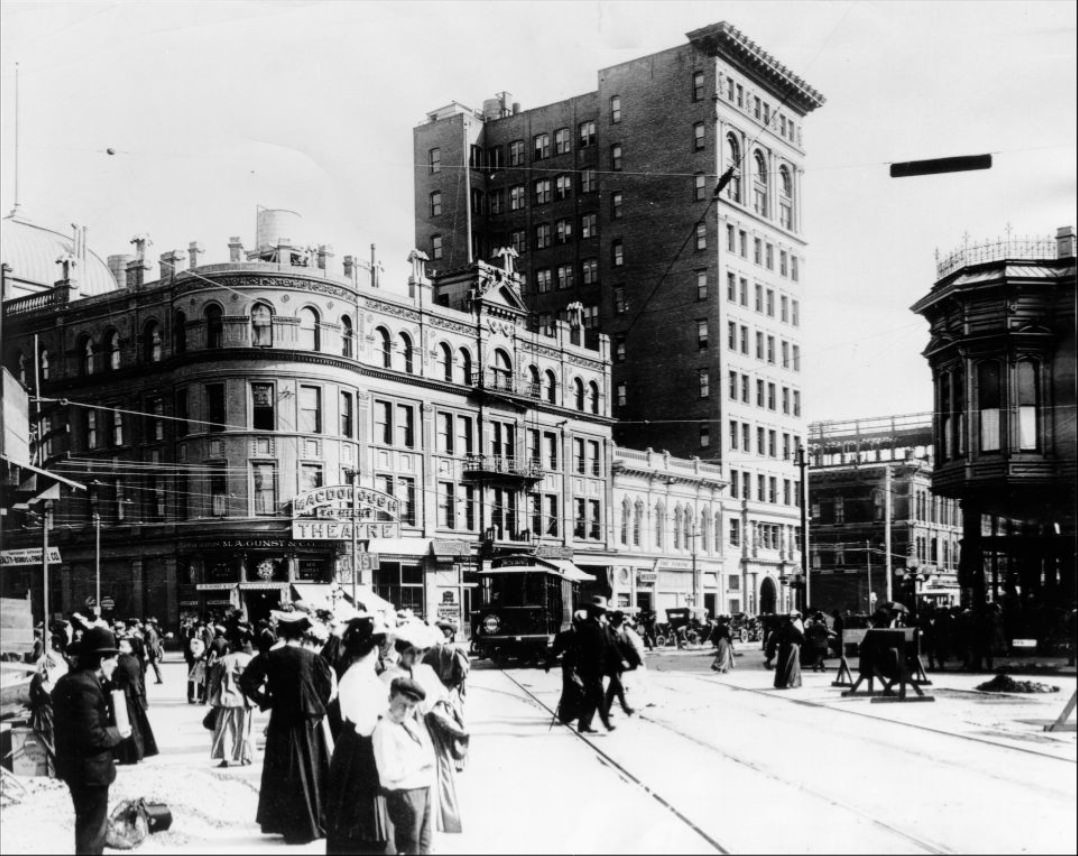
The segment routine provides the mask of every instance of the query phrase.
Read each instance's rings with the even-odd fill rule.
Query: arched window
[[[257,303],[252,307],[250,315],[251,321],[251,342],[254,347],[269,347],[273,345],[272,311],[268,305],[261,303]]]
[[[105,350],[108,370],[113,371],[117,370],[121,367],[122,361],[122,357],[119,331],[113,330],[106,334],[105,339]]]
[[[453,382],[453,355],[452,350],[448,344],[444,343],[440,343],[437,349],[437,363],[439,376],[447,382]]]
[[[1017,365],[1018,440],[1018,448],[1022,451],[1036,451],[1039,447],[1038,402],[1038,386],[1039,364],[1031,360],[1020,360]]]
[[[718,554],[721,554],[722,550],[722,534],[721,517],[719,513],[715,513],[713,530],[714,542],[713,551]]]
[[[682,548],[682,543],[681,538],[682,534],[683,512],[680,505],[675,508],[674,517],[673,540],[673,549],[678,550]]]
[[[695,547],[695,542],[692,537],[696,534],[693,531],[693,514],[691,508],[686,508],[682,520],[682,528],[683,544],[685,549],[691,549]]]
[[[734,167],[731,180],[727,187],[728,198],[736,202],[742,202],[740,173],[741,167],[741,157],[740,146],[735,134],[728,134],[726,138],[726,148],[727,168]]]
[[[768,176],[766,160],[762,152],[758,150],[754,153],[753,179],[754,210],[762,216],[768,216]]]
[[[411,338],[408,334],[402,332],[399,335],[403,370],[408,374],[414,373],[414,351]]]
[[[153,363],[160,362],[162,358],[162,338],[159,324],[155,321],[151,321],[146,326],[144,330],[143,342],[144,352],[144,361]]]
[[[472,358],[469,350],[465,348],[461,348],[459,352],[461,375],[461,383],[468,385],[473,384],[472,371]]]
[[[631,504],[627,497],[622,500],[622,508],[620,534],[620,543],[624,545],[629,545],[629,533],[631,514]]]
[[[87,335],[82,337],[79,348],[80,360],[80,373],[85,376],[90,376],[94,374],[95,363],[94,356],[95,349],[92,339]]]
[[[593,381],[588,384],[589,409],[592,414],[599,414],[600,410],[600,397],[598,385]]]
[[[699,525],[699,543],[702,551],[707,552],[710,550],[709,537],[709,517],[706,511],[701,511]]]
[[[538,367],[534,365],[529,365],[528,370],[529,389],[528,391],[531,396],[537,398],[541,397],[541,386],[540,373]]]
[[[352,322],[349,316],[345,315],[341,317],[341,355],[347,358],[353,358],[355,353],[354,348],[354,331]]]
[[[633,522],[632,543],[635,546],[640,546],[644,512],[644,505],[642,501],[638,500],[635,505]]]
[[[544,398],[547,402],[556,403],[557,387],[557,381],[555,373],[551,370],[547,370],[544,374]]]
[[[790,171],[785,165],[780,167],[779,174],[780,181],[779,188],[780,224],[787,229],[793,229],[793,185]]]
[[[180,310],[176,310],[173,314],[173,349],[176,354],[181,354],[186,352],[186,327],[187,321],[185,313]]]
[[[980,424],[980,452],[999,452],[1001,443],[1000,424],[1001,392],[1000,364],[993,359],[979,363],[977,372],[978,388],[978,405]]]
[[[223,345],[223,329],[222,310],[220,306],[216,304],[212,304],[206,307],[204,314],[206,326],[206,345],[208,349],[220,349]]]
[[[45,349],[41,349],[39,359],[39,364],[40,376],[42,380],[50,380],[50,361],[49,352]]]
[[[316,352],[320,350],[320,336],[319,315],[316,310],[311,307],[302,307],[299,312],[299,330],[298,347],[303,350]]]
[[[574,405],[577,410],[581,411],[585,411],[585,393],[583,381],[579,378],[574,378],[573,382],[574,400]]]
[[[392,340],[388,331],[384,328],[378,327],[376,331],[381,359],[382,367],[387,368],[392,368]]]
[[[28,360],[25,354],[20,351],[17,356],[17,369],[18,379],[21,385],[25,388],[29,388],[29,369]]]
[[[661,501],[656,504],[655,511],[655,525],[654,529],[655,535],[655,547],[660,549],[664,547],[665,510],[664,504]]]
[[[512,364],[508,353],[501,349],[496,349],[494,353],[494,363],[491,369],[491,378],[492,384],[495,389],[512,390]]]

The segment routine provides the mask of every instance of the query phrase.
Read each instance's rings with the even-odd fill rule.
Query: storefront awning
[[[291,583],[293,601],[301,601],[317,608],[331,609],[333,601],[331,594],[332,586],[327,583],[320,584],[316,583]]]
[[[201,591],[223,591],[234,590],[239,583],[232,582],[230,583],[201,583],[196,585],[196,590]]]
[[[366,552],[382,555],[413,557],[422,557],[430,554],[432,538],[419,538],[403,537],[401,538],[370,538]]]
[[[287,588],[289,584],[285,582],[269,582],[258,581],[254,582],[242,582],[238,583],[240,591],[259,590],[283,590]]]
[[[477,571],[481,575],[529,573],[537,573],[548,574],[566,579],[572,582],[589,582],[594,581],[595,577],[582,571],[570,562],[562,560],[557,561],[544,559],[551,564],[511,565]],[[553,568],[552,565],[559,565]]]

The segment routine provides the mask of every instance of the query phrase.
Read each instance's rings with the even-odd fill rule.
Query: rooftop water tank
[[[281,239],[289,239],[293,246],[303,245],[300,220],[302,216],[297,212],[285,209],[275,209],[258,207],[257,211],[256,224],[256,246],[260,252],[277,246]]]

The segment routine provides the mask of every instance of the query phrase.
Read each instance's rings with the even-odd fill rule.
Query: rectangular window
[[[590,193],[597,191],[597,179],[595,169],[591,168],[586,168],[581,170],[580,177],[581,193]]]
[[[623,382],[619,382],[616,386],[616,402],[618,406],[623,407],[627,404],[627,384]]]
[[[761,502],[766,501],[766,477],[760,473],[757,477],[757,500]]]
[[[747,258],[747,246],[748,248],[747,233],[743,230],[739,230],[739,253],[742,258]]]
[[[775,313],[775,292],[771,289],[766,289],[766,304],[765,308],[766,314],[770,317],[774,317]]]
[[[754,289],[754,307],[756,312],[763,312],[763,287],[759,284],[755,284]]]
[[[736,470],[731,470],[730,475],[730,497],[735,499],[739,498],[740,489],[740,472]]]
[[[621,144],[614,144],[610,150],[610,167],[612,171],[620,171],[622,168],[622,160],[623,152]]]
[[[323,486],[324,482],[323,475],[323,465],[318,463],[301,463],[299,477],[299,491],[303,492],[316,489]]]
[[[731,420],[729,423],[729,445],[732,450],[738,450],[739,430],[739,423],[735,420]]]
[[[253,511],[256,516],[271,516],[276,513],[277,505],[277,479],[276,464],[270,463],[251,463],[251,470],[252,481],[251,492],[253,503]]]
[[[768,270],[773,270],[774,266],[774,249],[773,244],[767,243],[765,249],[765,264]]]
[[[414,408],[410,405],[397,404],[395,410],[395,423],[394,428],[395,446],[407,448],[413,448],[415,444],[414,439]]]
[[[624,286],[615,286],[614,291],[614,309],[616,314],[625,314],[628,310],[628,306]]]
[[[767,354],[766,359],[769,364],[774,364],[776,359],[775,350],[775,337],[770,334],[767,338]]]
[[[596,125],[595,121],[585,121],[579,125],[579,147],[584,148],[594,145],[596,136]]]
[[[554,186],[555,192],[555,199],[562,200],[569,198],[571,195],[572,180],[570,175],[560,175],[555,178]]]
[[[457,430],[455,450],[458,455],[472,454],[473,450],[473,422],[471,417],[458,415],[456,419]]]
[[[733,322],[728,322],[728,348],[731,350],[736,350],[737,346],[737,325]]]
[[[449,413],[439,412],[436,415],[436,448],[438,453],[444,455],[454,455],[454,442],[455,438],[454,429],[454,415]]]
[[[456,529],[456,503],[455,486],[453,482],[438,482],[438,525],[443,528],[450,529]]]
[[[773,411],[776,410],[776,385],[773,383],[767,383],[767,403],[768,409]]]
[[[783,322],[788,322],[789,318],[789,299],[784,295],[780,297],[780,320]]]
[[[734,371],[728,371],[728,394],[730,399],[736,401],[738,397],[738,372]]]
[[[391,446],[393,437],[392,432],[392,406],[388,401],[374,400],[374,434],[372,438],[373,442]]]
[[[704,149],[706,144],[705,124],[701,122],[699,123],[695,123],[693,127],[693,150],[699,151]]]
[[[777,445],[776,441],[777,433],[774,429],[768,431],[768,455],[773,458],[777,457]]]
[[[741,306],[748,307],[748,283],[746,278],[740,278],[739,283],[739,302]]]
[[[756,430],[756,453],[759,455],[766,455],[765,434],[765,428],[758,426]]]
[[[620,122],[622,117],[621,100],[620,95],[615,95],[610,97],[610,115],[611,123],[615,124]]]
[[[799,326],[799,301],[794,298],[791,302],[791,323],[795,326]]]
[[[619,192],[612,193],[610,198],[611,208],[611,219],[620,219],[622,215],[623,194]]]
[[[707,248],[707,229],[705,223],[699,222],[696,226],[696,235],[695,246],[697,250],[702,250]]]
[[[788,505],[792,505],[791,485],[791,481],[788,479],[783,479],[783,504]]]
[[[86,412],[85,428],[86,426],[86,449],[92,449],[97,448],[98,443],[97,430],[97,411],[89,408]],[[182,393],[186,404],[186,390],[181,390],[177,392],[177,397]]]
[[[768,501],[773,504],[777,504],[778,500],[777,481],[777,477],[771,476],[768,480]],[[777,543],[773,545],[776,549],[778,545]]]
[[[789,343],[784,340],[781,343],[782,367],[787,370],[790,366],[789,350]]]
[[[704,83],[705,77],[703,71],[696,71],[692,77],[692,101],[701,101],[704,97]]]
[[[208,422],[207,429],[211,432],[221,432],[225,430],[225,384],[210,384],[206,386],[207,406],[207,418]]]
[[[601,505],[599,500],[588,500],[588,538],[595,540],[601,540]]]
[[[442,214],[442,195],[440,191],[435,191],[430,194],[430,216],[438,216]]]
[[[788,263],[786,250],[780,250],[779,258],[780,262],[780,275],[784,277],[788,276]]]
[[[617,362],[624,362],[626,358],[626,335],[622,333],[616,333],[614,336],[614,360]]]
[[[254,430],[276,431],[275,408],[275,392],[273,383],[251,383],[252,420],[251,425]]]
[[[544,204],[551,202],[552,184],[550,179],[541,179],[534,182],[535,200],[535,204]]]
[[[584,285],[593,285],[598,284],[599,280],[598,263],[597,259],[585,259],[581,262],[582,280]]]
[[[444,252],[444,243],[442,235],[432,235],[431,242],[432,258],[439,259],[443,258]]]
[[[705,319],[697,319],[698,343],[698,350],[704,350],[708,348],[708,321]]]
[[[546,133],[535,135],[533,142],[533,160],[539,160],[550,157],[550,135]]]
[[[569,218],[557,220],[554,225],[555,240],[557,244],[565,244],[571,242],[573,235],[573,221]]]
[[[615,267],[619,267],[624,265],[624,250],[623,243],[620,239],[612,242],[611,247],[611,255],[612,265]]]
[[[552,291],[552,273],[550,269],[538,269],[535,276],[536,282],[536,289],[538,293],[546,293]]]
[[[799,390],[793,390],[793,416],[801,416],[801,395]]]
[[[791,255],[790,262],[790,271],[791,279],[795,281],[799,281],[798,258]]]
[[[436,173],[441,171],[441,157],[440,148],[431,148],[429,151],[429,169],[430,173]]]
[[[416,522],[416,493],[415,478],[399,476],[396,479],[396,497],[399,502],[399,520],[402,524],[415,526]]]
[[[597,215],[593,213],[582,215],[580,219],[581,235],[582,238],[590,238],[597,237],[598,233],[597,222]]]
[[[574,281],[574,273],[572,265],[567,264],[565,265],[559,265],[556,270],[557,284],[557,289],[569,289],[573,287]]]
[[[164,440],[165,435],[164,424],[164,402],[162,398],[156,397],[149,400],[147,405],[147,409],[150,414],[147,426],[147,440],[155,442]]]
[[[547,223],[536,225],[535,234],[535,243],[536,249],[542,249],[550,247],[552,242],[551,235],[552,237],[551,225]]]
[[[980,418],[980,451],[985,452],[999,451],[1001,447],[1000,419],[1001,413],[1001,383],[999,363],[993,360],[987,360],[979,364],[977,369],[978,403]]]
[[[299,389],[299,418],[298,429],[301,433],[318,434],[322,433],[322,417],[321,388],[313,386],[301,385]]]
[[[524,163],[524,140],[516,140],[509,143],[509,166],[522,166]]]
[[[210,485],[211,515],[219,517],[227,516],[228,508],[227,465],[222,463],[213,463],[210,467],[209,481]]]
[[[727,250],[732,253],[736,251],[736,247],[735,230],[732,224],[726,224],[727,246]]]
[[[1037,419],[1038,409],[1038,364],[1030,360],[1020,360],[1016,367],[1018,414],[1018,427],[1019,449],[1023,451],[1035,451],[1039,448]]]
[[[764,407],[765,398],[764,394],[765,384],[763,380],[757,378],[756,385],[756,405],[759,407]]]
[[[747,355],[749,354],[749,333],[747,325],[740,325],[741,353]]]
[[[555,154],[565,154],[569,152],[571,144],[569,128],[562,128],[555,131],[554,138]]]
[[[709,373],[708,369],[698,369],[699,398],[709,398]]]
[[[509,188],[509,203],[510,211],[523,210],[525,202],[525,189],[523,185],[517,185]]]
[[[758,330],[755,334],[755,343],[756,341],[755,354],[756,358],[762,360],[764,359],[764,334]]]
[[[762,264],[762,249],[763,243],[760,238],[754,238],[753,247],[753,255],[754,263],[758,265]]]
[[[693,197],[694,201],[701,201],[705,199],[706,195],[706,177],[702,174],[696,174],[694,177],[694,190]]]
[[[792,347],[792,362],[794,371],[801,371],[800,349],[799,345],[794,344]]]
[[[741,374],[741,398],[742,402],[748,404],[750,401],[750,377],[746,374]]]
[[[345,437],[350,439],[354,439],[354,397],[352,393],[342,391],[340,394],[340,434]]]

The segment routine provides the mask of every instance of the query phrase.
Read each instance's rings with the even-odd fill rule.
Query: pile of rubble
[[[978,685],[975,689],[986,692],[1015,693],[1044,693],[1059,692],[1060,687],[1031,681],[1016,680],[1008,675],[1002,673],[996,675],[992,680]]]

